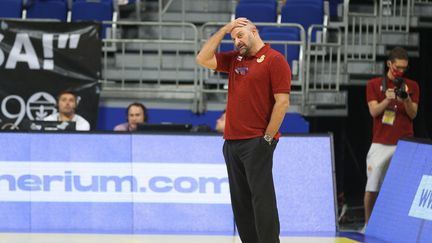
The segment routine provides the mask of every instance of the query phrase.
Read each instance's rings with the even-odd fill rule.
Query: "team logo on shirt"
[[[242,61],[243,57],[244,56],[238,56],[237,59],[237,61]]]
[[[238,67],[236,68],[235,69],[235,73],[239,75],[246,75],[248,71],[248,67]]]
[[[257,63],[262,63],[264,60],[265,59],[265,55],[262,55],[261,57],[257,59]]]

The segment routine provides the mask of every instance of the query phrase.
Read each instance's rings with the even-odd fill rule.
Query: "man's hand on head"
[[[225,26],[226,32],[227,34],[231,33],[233,29],[240,27],[244,27],[244,26],[248,25],[249,21],[247,18],[246,18],[240,17],[242,18],[238,18],[232,21],[226,25]]]

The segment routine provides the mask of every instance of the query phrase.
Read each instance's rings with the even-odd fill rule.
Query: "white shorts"
[[[372,143],[366,158],[367,166],[367,180],[366,187],[365,191],[370,192],[378,192],[380,189],[382,184],[392,156],[394,153],[397,145],[387,145],[375,143]]]

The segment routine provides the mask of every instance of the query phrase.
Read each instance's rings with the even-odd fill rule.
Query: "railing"
[[[358,60],[374,62],[376,59],[377,47],[378,25],[378,10],[376,2],[374,1],[373,13],[357,13],[349,11],[349,0],[345,0],[344,5],[344,26],[345,33],[344,37],[345,49],[345,64],[351,60]]]
[[[411,13],[413,16],[416,5],[419,7],[426,6],[431,6],[432,4],[432,0],[411,0]]]
[[[163,18],[163,14],[165,14],[173,2],[173,0],[168,0],[167,3],[164,3],[164,0],[159,0],[158,3],[159,10],[158,13],[158,18],[159,22],[162,22]],[[180,0],[182,1],[182,17],[184,23],[185,16],[186,16],[184,4],[184,0]]]
[[[424,7],[428,7],[429,9],[432,5],[432,0],[411,0],[411,13],[413,16],[416,11],[422,11],[420,10]]]
[[[381,28],[379,28],[380,34],[382,31],[403,32],[409,32],[413,2],[412,0],[379,0],[379,24]]]
[[[110,90],[114,91],[145,92],[161,92],[188,93],[193,95],[194,102],[197,103],[198,93],[198,73],[197,66],[194,62],[198,49],[198,32],[196,26],[190,23],[146,22],[116,22],[117,30],[119,32],[125,31],[129,28],[136,28],[143,37],[126,39],[124,38],[117,38],[118,33],[113,33],[110,38],[103,39],[103,65],[102,82],[104,91]],[[111,24],[111,22],[102,22],[105,24]],[[175,31],[181,32],[177,35]]]
[[[298,24],[288,23],[281,24],[271,23],[254,23],[258,28],[267,27],[293,28],[298,30],[300,41],[290,40],[285,41],[277,40],[272,40],[264,41],[272,45],[284,45],[285,53],[282,53],[286,58],[288,54],[287,51],[288,46],[299,46],[299,57],[293,61],[291,67],[293,76],[292,77],[292,86],[295,86],[292,92],[304,96],[304,78],[305,80],[304,66],[306,42],[305,32],[302,26]],[[200,109],[205,109],[205,105],[204,96],[208,94],[226,94],[227,90],[228,76],[225,74],[217,72],[204,68],[200,68],[199,74],[200,102],[201,106]],[[221,27],[227,23],[213,22],[208,22],[203,25],[200,30],[201,44],[202,44],[214,33]],[[222,45],[230,45],[233,49],[233,44],[232,40],[223,39],[218,49],[219,52]],[[301,106],[303,108],[303,101]]]
[[[383,32],[402,33],[409,33],[411,22],[412,12],[415,4],[420,3],[432,3],[432,0],[384,0],[374,1],[373,9],[373,13],[358,13],[349,11],[350,0],[345,0],[344,5],[345,44],[345,61],[355,60],[368,61],[375,62],[377,53],[377,47]]]
[[[332,27],[317,25],[311,25],[308,30],[306,69],[306,83],[305,87],[307,95],[311,91],[339,91],[341,75],[342,39],[341,30],[337,27]],[[336,41],[331,41],[325,36],[329,36],[329,32],[336,32]],[[314,32],[317,36],[316,38],[322,41],[313,41],[312,38]],[[318,35],[322,36],[319,38]]]

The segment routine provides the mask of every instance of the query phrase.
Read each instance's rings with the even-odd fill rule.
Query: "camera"
[[[393,81],[395,87],[394,91],[396,95],[397,96],[402,99],[406,99],[408,96],[408,94],[406,90],[405,81],[404,79],[400,77],[396,77]]]

